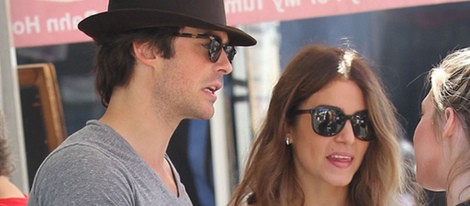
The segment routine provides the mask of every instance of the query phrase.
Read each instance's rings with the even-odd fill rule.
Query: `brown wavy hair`
[[[290,146],[286,146],[285,141],[288,126],[294,125],[294,112],[299,105],[330,82],[340,78],[344,78],[354,81],[362,90],[376,136],[375,140],[370,142],[362,163],[349,186],[349,201],[352,205],[359,206],[370,205],[377,206],[400,205],[398,200],[401,193],[405,191],[407,177],[400,150],[399,141],[402,136],[402,131],[397,121],[395,108],[389,100],[378,77],[359,55],[350,49],[337,48],[320,45],[309,45],[298,52],[287,66],[280,78],[273,91],[266,118],[259,133],[255,139],[242,180],[233,195],[229,205],[254,205],[287,206],[304,204],[304,194],[296,178],[294,168],[293,153]],[[354,53],[347,72],[338,72],[339,67],[344,61],[345,52]]]

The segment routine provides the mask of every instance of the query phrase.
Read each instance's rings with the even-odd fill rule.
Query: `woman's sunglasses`
[[[235,47],[230,45],[223,45],[220,38],[212,35],[206,34],[202,34],[182,33],[176,33],[175,36],[181,37],[192,38],[196,38],[209,39],[209,43],[207,45],[209,57],[209,60],[214,63],[217,62],[222,52],[222,48],[224,50],[230,63],[232,63],[232,61],[236,53]]]
[[[372,131],[373,131],[372,126],[370,122],[367,110],[360,111],[355,113],[351,115],[345,115],[343,111],[339,108],[332,106],[319,106],[314,108],[305,110],[296,110],[295,113],[297,115],[307,113],[311,115],[312,128],[314,132],[321,136],[330,137],[338,134],[343,129],[345,124],[347,120],[351,121],[353,130],[355,137],[361,140],[365,141],[369,141],[374,140],[375,136]]]

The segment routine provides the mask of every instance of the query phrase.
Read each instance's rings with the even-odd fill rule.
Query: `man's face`
[[[209,58],[209,50],[208,50],[210,39],[206,38],[175,37],[174,42],[175,54],[172,58],[163,60],[162,69],[157,78],[154,89],[154,100],[159,102],[164,101],[169,110],[172,111],[176,118],[189,119],[208,119],[212,117],[214,113],[214,109],[213,105],[217,99],[216,92],[223,86],[223,76],[232,72],[232,66],[224,51],[222,49],[220,56],[215,62],[211,62]],[[201,34],[211,35],[219,39],[223,45],[228,44],[228,37],[225,32],[204,30],[190,27],[186,27],[180,30],[180,33],[187,33],[196,35]]]

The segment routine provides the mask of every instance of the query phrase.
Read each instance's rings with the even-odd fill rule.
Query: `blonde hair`
[[[362,90],[376,136],[375,140],[371,141],[362,163],[349,186],[349,201],[355,206],[369,205],[380,206],[401,205],[399,197],[407,188],[409,181],[400,151],[399,141],[402,135],[400,127],[396,119],[396,112],[385,92],[381,83],[376,75],[357,53],[348,49],[335,48],[318,45],[310,45],[298,52],[283,73],[273,91],[267,115],[260,132],[255,139],[247,164],[244,177],[233,195],[230,205],[242,205],[246,203],[250,205],[268,205],[273,206],[302,205],[304,201],[304,194],[295,177],[292,149],[285,144],[287,126],[294,124],[294,112],[300,104],[328,83],[338,78],[344,78],[354,81]]]
[[[454,110],[462,124],[466,139],[465,149],[453,163],[447,178],[450,183],[447,186],[448,193],[454,191],[449,191],[449,189],[453,179],[465,172],[470,171],[470,138],[469,134],[470,116],[470,48],[465,48],[453,52],[444,58],[441,63],[430,71],[429,76],[431,86],[431,90],[430,90],[432,102],[435,109],[433,120],[435,125],[434,129],[438,131],[443,127],[444,114],[445,108],[450,108]],[[466,188],[470,188],[470,184]]]

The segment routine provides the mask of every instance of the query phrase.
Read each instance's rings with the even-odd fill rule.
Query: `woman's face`
[[[329,137],[322,136],[314,132],[312,128],[311,114],[305,113],[296,116],[296,123],[290,128],[288,136],[292,139],[292,144],[296,174],[301,183],[339,187],[347,187],[361,164],[369,144],[368,142],[357,139],[354,134],[350,120],[347,120],[343,129],[336,135]],[[308,109],[323,105],[336,107],[340,109],[347,115],[351,115],[355,113],[366,109],[366,105],[364,101],[364,95],[356,83],[350,80],[335,80],[311,96],[296,109]]]
[[[435,110],[432,104],[430,92],[421,103],[421,118],[416,128],[414,135],[414,145],[416,164],[416,174],[417,182],[427,189],[438,191],[445,189],[445,182],[446,174],[443,165],[443,158],[442,148],[439,143],[439,139],[435,132],[436,130],[433,121]]]

